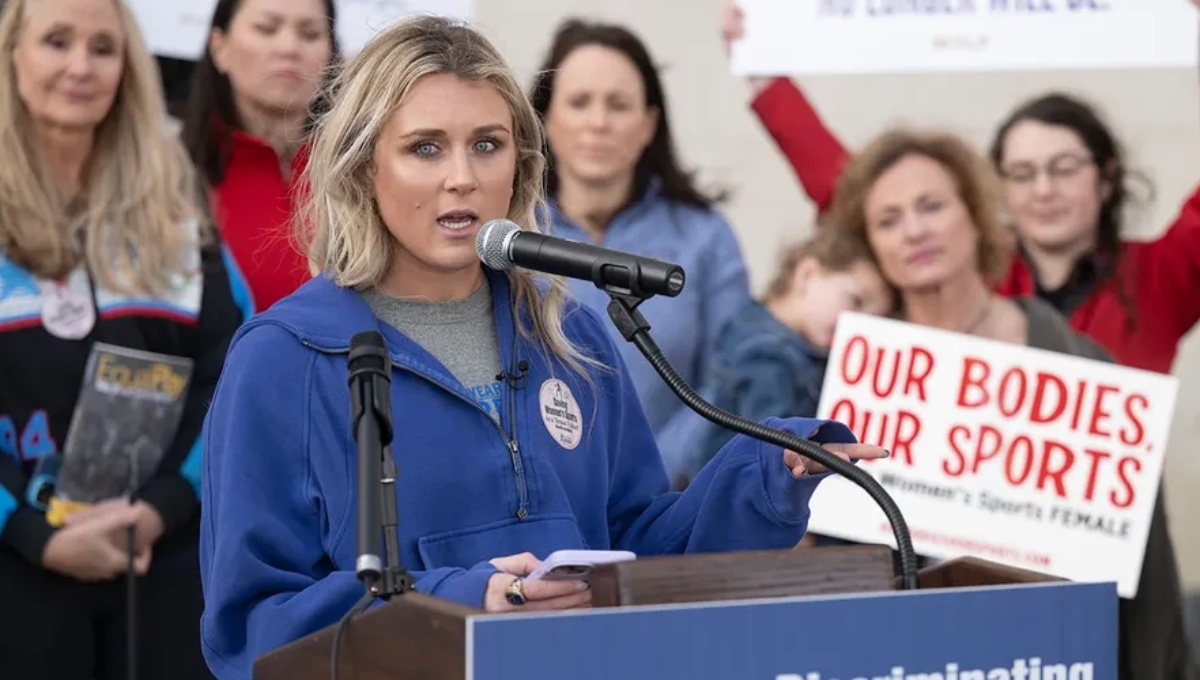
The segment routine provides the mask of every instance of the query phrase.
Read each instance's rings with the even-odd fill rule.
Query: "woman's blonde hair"
[[[383,127],[414,85],[425,76],[449,74],[470,82],[486,82],[495,87],[511,109],[517,158],[508,218],[527,231],[539,231],[537,220],[543,212],[543,133],[536,115],[502,56],[486,38],[466,24],[441,17],[417,16],[402,21],[377,35],[318,95],[329,109],[317,120],[296,218],[296,232],[307,252],[313,274],[327,274],[338,286],[362,290],[379,284],[388,272],[398,246],[378,211],[373,182],[375,150]],[[581,372],[585,364],[597,366],[598,362],[582,354],[564,334],[562,324],[566,286],[560,278],[545,276],[546,290],[541,292],[535,275],[521,268],[507,272],[520,307],[528,312],[533,329],[520,328],[527,337],[536,337],[565,364]]]
[[[876,181],[886,172],[907,156],[922,156],[935,161],[949,173],[957,185],[958,193],[978,231],[977,265],[985,281],[995,284],[1007,274],[1015,248],[1015,236],[1003,221],[1003,194],[1000,181],[990,163],[961,138],[947,132],[894,129],[880,135],[853,157],[843,170],[836,189],[832,209],[832,220],[840,234],[867,243],[866,198]]]
[[[84,261],[98,285],[118,293],[151,295],[168,293],[188,262],[188,249],[196,244],[198,235],[183,228],[182,220],[199,219],[205,214],[197,176],[181,145],[170,136],[157,68],[130,10],[119,0],[111,0],[118,11],[125,35],[122,78],[111,109],[96,129],[81,196],[76,201],[62,195],[35,146],[30,115],[18,94],[13,54],[33,0],[8,0],[0,11],[0,105],[0,145],[7,157],[0,165],[0,254],[42,278],[61,278]]]

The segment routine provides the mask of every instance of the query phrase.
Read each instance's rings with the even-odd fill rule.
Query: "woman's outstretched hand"
[[[858,443],[852,444],[835,443],[820,445],[827,451],[848,462],[864,459],[880,459],[890,456],[890,452],[879,446]],[[829,471],[825,466],[796,452],[789,450],[784,450],[784,462],[791,471],[794,477],[798,478],[808,475],[818,474]]]

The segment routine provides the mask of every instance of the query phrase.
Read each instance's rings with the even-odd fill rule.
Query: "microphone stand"
[[[127,530],[126,601],[126,630],[127,680],[137,680],[139,660],[138,643],[137,590],[136,555],[137,524],[130,524]],[[139,481],[138,454],[137,447],[130,447],[129,452],[129,470],[127,500],[130,505],[134,505]]]
[[[350,359],[350,380],[352,395],[352,426],[357,448],[358,468],[358,542],[360,554],[356,562],[357,577],[364,583],[367,595],[386,600],[414,589],[415,578],[402,565],[398,539],[398,514],[395,487],[397,468],[391,447],[394,435],[391,418],[389,365],[385,350],[380,347],[374,355],[367,353]],[[385,552],[383,557],[378,554],[381,536]]]
[[[415,588],[415,579],[402,564],[398,538],[398,515],[395,486],[398,471],[390,445],[382,448],[382,471],[380,476],[381,496],[381,507],[383,539],[386,555],[382,577],[372,594],[386,601],[395,596],[406,594]]]
[[[620,289],[602,284],[597,276],[596,284],[612,298],[607,307],[609,316],[623,337],[634,344],[668,385],[689,408],[713,423],[756,439],[798,452],[849,479],[864,490],[883,510],[896,538],[900,564],[901,589],[914,590],[918,589],[917,558],[906,522],[896,503],[879,483],[864,470],[830,453],[817,444],[788,432],[764,426],[724,410],[704,400],[672,367],[650,334],[650,326],[637,307],[652,296],[639,290]],[[636,271],[630,274],[629,281],[636,283],[641,278]]]
[[[331,655],[331,679],[337,680],[339,654],[343,632],[349,620],[366,610],[375,599],[387,600],[415,589],[415,579],[402,564],[398,538],[398,515],[395,486],[397,467],[391,448],[393,436],[389,390],[390,382],[388,358],[384,349],[382,355],[370,356],[370,347],[363,356],[355,357],[352,349],[349,368],[352,403],[352,430],[356,442],[358,466],[358,535],[359,555],[356,561],[356,575],[364,586],[363,596],[343,617],[335,630]],[[385,554],[382,558],[379,548],[381,537]]]

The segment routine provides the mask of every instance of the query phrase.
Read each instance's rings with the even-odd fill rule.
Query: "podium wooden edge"
[[[658,556],[596,567],[590,576],[594,607],[679,604],[683,603],[788,597],[825,594],[844,594],[890,590],[894,588],[891,549],[885,546],[856,546]]]
[[[597,567],[590,574],[594,607],[663,605],[897,591],[892,548],[883,544],[784,550],[657,556]],[[413,591],[371,609],[346,624],[339,657],[339,680],[374,680],[457,679],[466,677],[468,619],[484,611]],[[969,556],[934,564],[919,571],[919,589],[926,590],[1063,582],[1068,580]],[[335,624],[261,656],[254,664],[254,680],[324,680],[329,678]]]
[[[415,678],[464,678],[466,674],[466,620],[484,611],[413,591],[372,608],[348,622],[342,635],[338,667],[338,680],[393,680],[398,677]],[[331,654],[337,623],[261,656],[254,662],[254,679],[287,680],[329,679],[331,672]]]
[[[920,590],[933,589],[958,588],[1058,582],[1069,582],[1066,579],[1031,570],[1006,565],[975,557],[959,557],[920,569],[918,573],[918,582]]]

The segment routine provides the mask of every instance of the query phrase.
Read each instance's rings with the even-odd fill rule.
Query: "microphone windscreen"
[[[508,254],[507,246],[512,236],[521,231],[518,225],[507,219],[488,220],[478,231],[476,239],[476,247],[477,255],[484,265],[492,269],[502,271],[507,270],[514,265]]]
[[[381,333],[377,331],[364,331],[355,334],[351,340],[348,360],[350,373],[354,374],[364,370],[379,372],[385,372],[389,357],[386,345]]]

